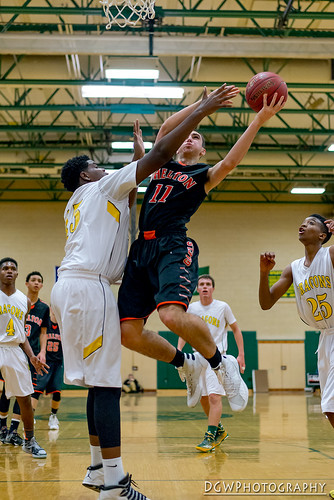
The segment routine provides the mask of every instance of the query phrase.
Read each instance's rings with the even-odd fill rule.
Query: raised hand
[[[135,120],[133,129],[134,147],[134,151],[133,160],[137,160],[141,158],[145,155],[145,151],[143,139],[142,135],[142,131],[140,127],[139,122],[138,120]]]
[[[265,252],[260,255],[260,272],[267,273],[269,273],[274,267],[276,263],[275,260],[275,253],[271,252]]]
[[[234,86],[228,86],[224,83],[223,85],[209,94],[207,93],[207,89],[205,86],[204,88],[202,100],[198,108],[204,111],[206,115],[211,114],[216,111],[222,107],[231,107],[233,102],[229,101],[239,93],[239,89]]]
[[[334,234],[334,220],[330,219],[329,219],[325,221],[326,226],[327,226],[329,231],[333,234]]]
[[[257,117],[261,120],[262,124],[268,120],[277,113],[283,108],[285,104],[284,100],[284,96],[281,96],[280,99],[276,102],[278,95],[279,94],[275,93],[270,103],[271,104],[267,104],[267,94],[263,94],[263,106],[261,110],[257,113]]]

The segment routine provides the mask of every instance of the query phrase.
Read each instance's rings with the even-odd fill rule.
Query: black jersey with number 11
[[[205,164],[185,165],[172,160],[152,174],[150,183],[145,195],[139,221],[139,227],[140,231],[155,231],[161,234],[182,231],[186,231],[186,225],[206,197],[205,188],[209,166]]]

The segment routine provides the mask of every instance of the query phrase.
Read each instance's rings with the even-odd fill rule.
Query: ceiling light
[[[124,142],[116,141],[117,142],[112,142],[111,145],[113,149],[133,149],[133,142],[129,141],[128,142]],[[153,144],[152,142],[144,142],[144,148],[147,149],[148,149],[152,148]]]
[[[105,72],[106,78],[111,79],[141,79],[158,80],[159,76],[159,70],[149,69],[106,69]]]
[[[321,194],[325,192],[325,188],[319,188],[321,187],[316,188],[312,187],[295,187],[297,188],[292,188],[290,192],[293,194]]]
[[[125,98],[129,97],[134,98],[182,98],[185,90],[181,87],[169,87],[161,86],[157,87],[153,86],[124,86],[102,85],[84,85],[82,88],[82,97],[87,98]]]
[[[328,151],[334,151],[334,144],[332,144],[328,147]]]

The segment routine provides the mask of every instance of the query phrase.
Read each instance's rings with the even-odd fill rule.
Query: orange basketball
[[[248,83],[246,89],[246,101],[253,110],[259,112],[263,105],[263,95],[267,93],[267,103],[270,104],[273,96],[276,92],[278,95],[276,100],[276,104],[280,97],[284,95],[284,102],[286,102],[288,94],[288,89],[286,84],[280,76],[271,72],[261,72],[252,77]]]

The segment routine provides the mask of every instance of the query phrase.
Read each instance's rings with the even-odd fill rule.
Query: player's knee
[[[180,326],[180,321],[185,313],[184,309],[173,304],[169,306],[164,306],[160,307],[158,311],[161,321],[172,331],[177,332]]]
[[[220,406],[221,404],[221,396],[217,394],[210,394],[209,397],[210,406]]]
[[[142,328],[139,324],[137,325],[133,323],[135,322],[129,321],[125,321],[121,323],[121,342],[124,347],[126,347],[130,349],[136,346],[136,345],[140,339]]]

